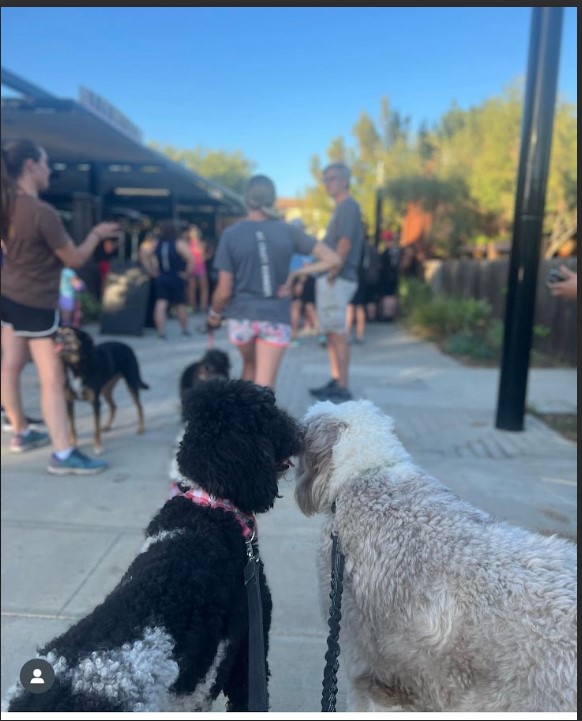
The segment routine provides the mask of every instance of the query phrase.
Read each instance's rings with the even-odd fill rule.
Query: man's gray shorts
[[[319,333],[346,333],[346,314],[347,306],[351,300],[357,288],[357,282],[341,278],[337,278],[330,284],[325,276],[321,276],[316,281],[316,307],[318,318]]]

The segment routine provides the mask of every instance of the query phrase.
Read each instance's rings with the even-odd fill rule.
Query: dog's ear
[[[229,356],[224,351],[217,349],[210,349],[204,356],[203,360],[207,362],[217,374],[225,376],[225,378],[229,378],[231,366]]]
[[[178,467],[182,475],[200,486],[210,494],[230,500],[242,510],[248,513],[264,512],[272,506],[277,495],[279,475],[285,470],[285,461],[300,451],[302,435],[298,423],[290,416],[276,407],[274,394],[270,389],[248,381],[212,379],[197,385],[184,399],[184,414],[187,424],[177,456]]]
[[[333,449],[339,438],[341,431],[347,427],[346,423],[330,414],[322,413],[311,417],[305,425],[304,442],[304,449],[299,459],[296,477],[295,497],[300,510],[307,516],[329,510],[335,498],[333,489],[329,488],[329,483],[333,469],[332,461],[333,457]]]

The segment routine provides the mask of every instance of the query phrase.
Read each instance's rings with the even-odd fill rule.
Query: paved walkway
[[[144,527],[168,495],[167,472],[172,444],[179,428],[177,387],[180,370],[205,351],[205,337],[182,338],[174,321],[168,326],[169,341],[159,341],[151,330],[140,338],[124,338],[135,350],[151,390],[143,392],[147,434],[137,437],[135,409],[123,385],[117,387],[118,416],[114,430],[104,436],[105,456],[112,466],[108,472],[92,478],[53,477],[46,474],[47,449],[40,449],[18,457],[7,452],[8,434],[2,432],[2,696],[17,678],[21,665],[35,655],[35,648],[90,611],[114,587],[141,545]],[[538,420],[527,415],[526,430],[517,434],[494,429],[499,371],[464,367],[432,346],[409,335],[401,326],[370,325],[365,345],[352,347],[351,387],[356,397],[369,398],[394,417],[400,438],[416,462],[470,501],[492,513],[524,527],[576,535],[576,445],[559,436]],[[260,517],[261,551],[275,604],[271,637],[271,711],[319,712],[327,629],[319,607],[314,559],[320,519],[303,517],[295,506],[292,478],[281,482],[282,497],[268,514]],[[307,389],[328,380],[327,353],[310,337],[286,353],[276,390],[279,404],[300,418],[312,402]],[[527,401],[541,411],[576,411],[576,369],[531,369]],[[25,370],[23,385],[27,413],[38,415],[38,383],[32,365]],[[89,404],[76,404],[81,447],[90,451],[91,421]],[[229,351],[235,377],[242,367],[237,353],[228,347],[224,330],[217,333],[216,346]],[[344,686],[340,680],[338,711],[344,710]]]

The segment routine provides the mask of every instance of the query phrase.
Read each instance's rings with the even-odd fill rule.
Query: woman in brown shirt
[[[114,223],[100,223],[92,229],[85,240],[77,247],[69,237],[57,212],[50,205],[38,199],[38,194],[48,188],[50,173],[46,151],[31,140],[13,141],[2,148],[1,169],[1,195],[2,199],[1,234],[4,254],[1,275],[2,358],[1,381],[2,402],[14,433],[10,443],[11,452],[24,452],[52,442],[53,452],[47,471],[57,475],[98,473],[108,465],[101,460],[89,458],[70,445],[64,390],[64,375],[62,363],[55,351],[52,337],[59,323],[58,308],[60,273],[63,266],[78,268],[86,262],[102,239],[117,234],[118,226]],[[20,387],[20,376],[30,354],[38,370],[41,390],[41,407],[49,434],[28,428],[22,406]]]

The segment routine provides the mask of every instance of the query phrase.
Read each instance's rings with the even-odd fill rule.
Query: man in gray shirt
[[[348,388],[348,376],[350,355],[346,327],[346,309],[357,288],[358,282],[358,270],[361,258],[364,236],[360,206],[349,193],[350,171],[344,163],[332,163],[325,168],[323,178],[328,194],[335,200],[336,207],[327,229],[323,242],[341,257],[342,266],[317,279],[316,286],[316,304],[320,331],[326,335],[331,374],[331,380],[320,388],[310,389],[310,393],[319,400],[329,400],[336,403],[352,400],[352,396]]]

